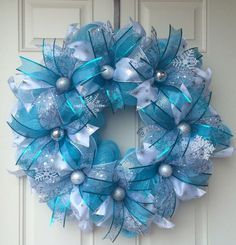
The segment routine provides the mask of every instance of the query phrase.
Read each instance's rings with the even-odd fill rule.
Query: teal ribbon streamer
[[[102,57],[98,57],[98,58],[92,60],[80,66],[76,69],[72,75],[72,79],[74,86],[81,85],[82,85],[94,78],[98,76],[102,72],[101,69],[100,62],[101,64]]]
[[[55,86],[55,83],[59,77],[58,75],[57,75],[46,67],[42,65],[24,57],[20,56],[22,64],[17,70],[27,75],[33,79],[40,80],[38,81],[43,81],[49,84],[50,85]]]

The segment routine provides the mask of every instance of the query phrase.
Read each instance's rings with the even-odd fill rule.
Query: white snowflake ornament
[[[215,149],[215,148],[211,142],[205,139],[201,136],[197,135],[189,146],[188,152],[189,151],[191,156],[196,159],[200,159],[209,160],[209,159],[213,153]]]
[[[35,174],[34,178],[35,180],[40,182],[45,181],[47,183],[53,183],[58,179],[59,175],[57,171],[51,166],[45,165],[42,166],[35,169]]]

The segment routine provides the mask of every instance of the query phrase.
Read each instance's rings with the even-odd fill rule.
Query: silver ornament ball
[[[112,195],[113,199],[117,201],[122,201],[125,197],[126,193],[124,189],[120,187],[116,187]]]
[[[171,176],[173,171],[171,166],[168,164],[161,164],[159,167],[158,171],[160,175],[160,176],[165,177],[169,177]]]
[[[114,70],[111,66],[107,65],[104,65],[101,70],[102,70],[101,75],[105,80],[109,80],[113,78]]]
[[[77,170],[73,172],[70,177],[72,183],[76,185],[79,185],[83,183],[85,179],[85,175],[82,171],[78,170]]]
[[[51,138],[56,141],[57,141],[61,140],[64,136],[64,130],[60,128],[56,128],[52,130],[51,134]]]
[[[64,92],[69,90],[71,85],[71,83],[69,79],[65,77],[63,77],[59,78],[56,82],[56,87],[59,92]]]
[[[156,81],[161,82],[166,80],[167,76],[166,72],[164,71],[158,71],[157,70],[156,75],[155,77]]]
[[[189,133],[191,130],[191,129],[190,125],[184,122],[181,123],[177,126],[180,131],[185,134]]]

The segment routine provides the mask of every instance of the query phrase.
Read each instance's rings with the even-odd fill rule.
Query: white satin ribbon
[[[66,161],[64,161],[60,153],[58,152],[55,156],[54,163],[55,167],[58,171],[60,174],[61,172],[64,173],[66,172],[71,173],[73,170]]]
[[[157,88],[152,86],[153,80],[147,80],[142,83],[136,88],[130,92],[131,95],[137,98],[137,110],[141,109],[156,101],[158,97],[158,90]]]
[[[23,147],[22,148],[29,146],[27,145],[33,140],[31,139],[25,138],[25,137],[18,134],[14,132],[13,131],[14,138],[13,142],[13,146],[19,147]]]
[[[75,144],[79,144],[85,146],[85,147],[89,147],[90,139],[90,135],[91,135],[96,131],[99,129],[99,128],[90,124],[87,124],[85,127],[80,130],[79,131],[78,133],[74,134],[68,134],[68,136]]]
[[[15,96],[21,101],[25,108],[28,112],[30,111],[34,103],[34,102],[37,98],[33,96],[32,91],[32,90],[39,89],[46,89],[51,87],[51,86],[41,81],[36,81],[32,79],[31,78],[21,74],[17,74],[17,75],[13,77],[13,76],[8,79],[8,83],[10,88]]]
[[[66,39],[67,39],[72,35],[78,32],[79,31],[78,24],[76,23],[72,23],[74,24],[70,24],[67,30],[67,32],[65,38]]]
[[[122,82],[133,82],[140,83],[143,81],[140,79],[140,75],[134,70],[130,64],[130,62],[133,62],[133,60],[129,58],[122,58],[118,63],[117,61],[115,72],[114,70],[113,78],[115,81]]]
[[[174,177],[171,177],[171,180],[176,194],[177,198],[183,201],[185,201],[190,200],[194,198],[198,198],[202,196],[206,193],[205,191],[192,185],[188,184],[185,183],[181,181]]]
[[[104,226],[108,220],[112,217],[113,211],[113,201],[111,197],[108,197],[102,204],[95,213],[96,215],[103,216],[103,218],[98,222],[96,222],[96,225],[99,226]]]
[[[172,222],[165,218],[158,215],[155,215],[155,217],[153,221],[157,226],[161,228],[170,229],[174,227],[175,226]]]
[[[15,170],[7,170],[10,174],[14,175],[18,178],[21,178],[27,175],[25,173],[23,170],[19,169]]]
[[[92,48],[89,42],[79,41],[75,42],[74,42],[68,45],[68,47],[74,49],[74,51],[73,56],[79,60],[85,62],[94,59],[94,55],[92,49]]]
[[[143,149],[137,151],[136,154],[138,161],[142,164],[147,165],[154,161],[155,160],[158,153],[158,152],[155,147],[150,147],[150,144],[146,143],[143,143]]]
[[[220,151],[213,154],[213,157],[220,158],[228,157],[232,156],[235,152],[235,148],[233,147],[229,147],[225,149]]]
[[[201,84],[203,81],[203,79],[206,83],[208,87],[209,86],[211,82],[212,74],[212,72],[210,68],[207,68],[205,72],[204,70],[197,68],[195,68],[194,71],[198,77],[196,77],[195,81],[197,84]]]
[[[76,218],[79,222],[79,226],[81,230],[88,232],[92,231],[93,229],[93,224],[90,220],[89,213],[89,209],[85,204],[83,200],[80,195],[78,187],[74,187],[72,191],[71,192],[70,198],[71,208]]]

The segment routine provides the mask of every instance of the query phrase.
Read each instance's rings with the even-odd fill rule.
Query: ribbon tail
[[[117,32],[114,38],[115,42],[112,48],[116,58],[116,63],[122,58],[128,56],[139,44],[142,38],[145,34],[145,32],[142,26],[137,22],[131,21],[131,23]]]
[[[38,81],[43,81],[49,84],[50,85],[55,86],[55,83],[59,77],[59,76],[54,73],[54,72],[50,70],[46,67],[42,65],[24,57],[20,56],[20,57],[22,64],[17,70],[27,75],[33,79],[40,80]]]
[[[162,55],[159,63],[158,66],[162,68],[166,66],[171,63],[174,58],[175,58],[180,48],[180,47],[182,40],[182,29],[176,30],[171,26],[169,28],[169,36],[164,50],[162,53]]]
[[[21,178],[26,176],[26,175],[25,171],[24,171],[20,169],[18,170],[7,170],[8,172],[9,173],[16,176],[17,178]]]
[[[95,59],[94,59],[85,63],[77,68],[72,75],[73,84],[76,86],[80,84],[84,84],[97,76],[101,73],[100,65],[101,61],[102,58],[100,57]]]
[[[158,215],[155,215],[155,219],[154,217],[153,221],[158,227],[168,229],[174,228],[175,225],[167,219]]]
[[[104,238],[109,238],[113,243],[119,235],[123,227],[124,221],[124,207],[122,202],[115,202],[114,200],[113,205],[113,217],[112,222],[108,231]]]
[[[173,177],[171,179],[176,195],[180,200],[185,201],[190,200],[194,198],[199,198],[202,196],[206,193],[205,191],[192,185],[187,184]]]
[[[208,69],[205,71],[201,69],[197,68],[195,68],[194,71],[198,77],[196,77],[196,83],[201,84],[202,84],[203,81],[205,81],[208,88],[211,82],[212,76],[212,72],[210,68],[206,68]]]
[[[11,118],[12,117],[10,122],[8,122],[8,125],[11,127],[13,131],[22,136],[32,138],[39,138],[48,135],[49,130],[40,129],[36,130],[29,127],[25,125],[18,120],[12,114]]]
[[[91,221],[88,219],[90,218],[89,213],[89,209],[83,200],[80,194],[79,187],[74,187],[72,191],[71,190],[70,198],[71,208],[76,218],[79,222],[79,227],[82,231],[89,232],[93,230],[93,225]]]
[[[55,221],[55,219],[61,220],[63,227],[65,227],[65,225],[67,214],[70,204],[70,200],[68,197],[68,195],[65,195],[61,196],[57,196],[57,197],[53,199],[48,202],[49,207],[52,209],[52,213],[50,221],[50,225],[52,225]]]
[[[235,148],[233,147],[229,147],[225,149],[217,152],[213,154],[213,157],[220,158],[228,157],[232,156],[235,152]]]
[[[112,216],[113,218],[113,200],[109,197],[102,203],[95,213],[96,216],[99,216],[99,218],[96,222],[95,220],[96,226],[106,226],[109,221]]]

